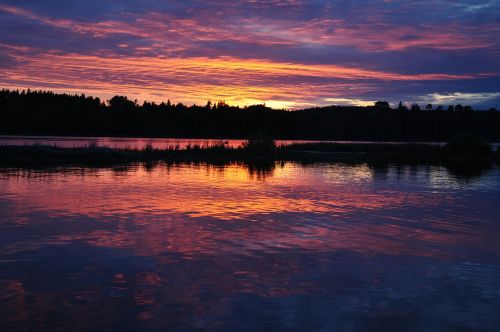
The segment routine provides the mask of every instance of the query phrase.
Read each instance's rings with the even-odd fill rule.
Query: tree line
[[[395,108],[391,108],[388,102],[380,101],[369,107],[349,106],[326,106],[293,111],[271,109],[262,104],[245,107],[230,106],[223,102],[187,106],[181,103],[174,104],[169,101],[160,103],[145,102],[141,105],[125,96],[116,96],[105,102],[98,98],[81,95],[58,94],[45,91],[23,91],[2,89],[0,93],[0,133],[7,134],[40,135],[180,137],[201,138],[250,138],[348,140],[390,140],[411,141],[446,140],[454,135],[465,133],[478,134],[491,141],[500,141],[500,113],[493,109],[486,111],[475,111],[469,106],[458,105],[447,107],[428,105],[421,107],[417,104],[407,107],[401,103]]]

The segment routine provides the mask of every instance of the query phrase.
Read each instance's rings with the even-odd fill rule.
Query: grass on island
[[[84,147],[66,148],[42,145],[10,146],[0,146],[0,164],[15,163],[64,162],[117,162],[140,161],[164,161],[261,160],[274,160],[278,161],[297,160],[349,160],[347,159],[368,160],[400,159],[413,160],[445,160],[468,161],[484,160],[496,161],[500,160],[500,151],[493,152],[490,145],[483,140],[473,135],[459,135],[451,139],[446,145],[410,143],[401,144],[375,143],[352,143],[348,144],[319,142],[305,143],[296,143],[285,145],[277,145],[274,140],[264,139],[250,139],[238,147],[231,147],[224,142],[208,144],[190,144],[183,148],[178,145],[173,145],[163,149],[156,148],[150,143],[142,148],[127,148],[121,149],[98,146],[95,142]]]

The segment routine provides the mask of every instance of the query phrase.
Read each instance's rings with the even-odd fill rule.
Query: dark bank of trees
[[[401,104],[395,109],[391,108],[387,102],[379,102],[370,107],[335,106],[321,107],[297,111],[273,110],[263,105],[256,105],[243,108],[229,106],[223,102],[213,104],[209,102],[204,106],[164,103],[158,104],[145,102],[141,105],[125,97],[117,96],[106,102],[96,98],[79,95],[56,94],[51,92],[1,90],[0,95],[0,133],[7,134],[43,135],[122,136],[229,138],[265,137],[279,139],[377,140],[397,140],[412,141],[445,140],[454,135],[462,133],[476,133],[491,141],[500,141],[500,113],[493,109],[486,111],[473,111],[471,107],[458,105],[449,107],[427,105],[422,107],[415,104],[409,108]]]

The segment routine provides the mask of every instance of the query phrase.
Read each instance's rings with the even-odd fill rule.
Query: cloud
[[[361,104],[361,98],[355,96],[376,91],[379,95],[383,95],[382,87],[395,82],[444,82],[448,80],[473,80],[482,75],[455,75],[441,74],[403,75],[396,73],[367,70],[361,68],[330,65],[309,65],[230,57],[209,58],[205,57],[174,58],[160,57],[109,57],[74,54],[59,54],[55,52],[32,57],[33,50],[15,48],[11,56],[21,65],[6,68],[0,77],[0,84],[5,86],[28,87],[42,89],[77,90],[100,95],[125,94],[138,99],[159,101],[169,98],[185,102],[204,103],[207,99],[225,100],[233,104],[244,105],[263,102],[290,107],[297,105],[322,104],[343,101],[356,100]]]
[[[153,11],[137,14],[123,12],[111,19],[102,20],[98,22],[86,22],[65,18],[54,18],[23,8],[0,4],[1,11],[49,26],[70,30],[78,34],[88,34],[97,38],[118,34],[129,35],[154,41],[159,45],[167,45],[170,39],[177,40],[189,44],[198,41],[227,41],[252,43],[269,46],[295,46],[299,45],[320,46],[349,46],[365,51],[398,51],[417,48],[444,50],[462,50],[495,47],[499,45],[496,37],[500,34],[500,27],[495,22],[478,25],[465,25],[461,22],[443,25],[423,21],[417,25],[393,25],[380,18],[371,18],[372,22],[358,22],[349,18],[329,18],[321,17],[305,20],[280,19],[275,17],[250,17],[238,15],[229,18],[217,12],[208,14],[204,12],[193,14],[174,15],[168,12]],[[276,3],[272,1],[258,4],[265,6],[267,4],[290,6],[290,1]]]
[[[372,106],[377,101],[373,100],[365,100],[357,99],[337,98],[326,98],[325,101],[326,102],[330,104],[339,105],[360,106]]]
[[[483,92],[473,93],[456,92],[452,93],[446,94],[435,93],[429,94],[423,97],[422,99],[435,104],[440,104],[453,105],[457,104],[476,105],[491,104],[495,103],[496,104],[500,103],[500,92]]]
[[[464,93],[493,93],[491,87],[500,85],[500,65],[497,60],[500,53],[500,3],[496,1],[435,0],[423,1],[272,0],[212,1],[190,0],[180,1],[129,0],[89,1],[65,0],[0,0],[0,42],[3,46],[0,56],[4,60],[0,83],[8,87],[40,87],[105,95],[115,91],[150,99],[169,95],[180,100],[200,102],[204,99],[226,99],[237,103],[266,102],[293,108],[297,105],[322,104],[329,102],[356,103],[381,99],[395,101],[460,91]]]

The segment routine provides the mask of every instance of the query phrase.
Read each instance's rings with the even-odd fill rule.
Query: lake
[[[335,331],[458,331],[473,330],[498,331],[500,326],[500,169],[494,166],[471,170],[433,165],[383,165],[324,163],[208,164],[174,164],[151,163],[122,165],[104,168],[64,167],[37,169],[0,168],[0,331],[7,331]]]

